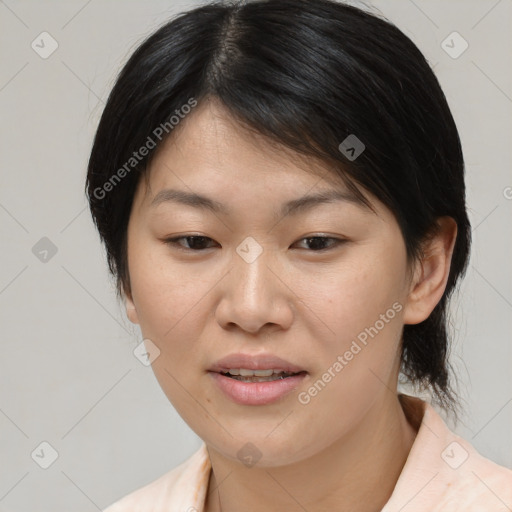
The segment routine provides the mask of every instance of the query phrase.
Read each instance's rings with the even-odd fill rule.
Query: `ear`
[[[130,289],[123,289],[123,296],[124,294],[126,313],[128,318],[131,322],[135,324],[139,324],[138,316],[135,305],[133,299],[132,294]]]
[[[454,219],[450,217],[440,217],[437,221],[437,230],[424,242],[422,259],[416,262],[404,313],[404,324],[417,324],[427,319],[430,314],[441,299],[445,290],[449,274],[453,250],[457,234],[457,225]]]

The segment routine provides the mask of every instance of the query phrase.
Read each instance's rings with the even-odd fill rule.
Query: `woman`
[[[186,12],[157,30],[135,51],[117,79],[100,121],[89,163],[87,189],[92,215],[105,244],[111,269],[130,320],[139,325],[145,340],[145,355],[170,402],[204,442],[199,451],[178,467],[113,504],[106,511],[188,511],[217,512],[277,510],[440,511],[474,510],[499,511],[512,509],[512,471],[483,457],[467,442],[451,432],[429,402],[396,391],[400,374],[419,389],[431,390],[433,402],[456,414],[458,400],[450,384],[446,319],[448,300],[466,269],[470,244],[470,227],[465,206],[464,164],[458,133],[443,92],[422,54],[402,32],[385,20],[350,6],[326,0],[273,0],[228,6],[218,2]]]

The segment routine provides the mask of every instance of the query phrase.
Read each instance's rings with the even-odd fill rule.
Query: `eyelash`
[[[211,238],[199,235],[186,235],[182,236],[163,240],[167,245],[179,247],[177,248],[184,251],[202,252],[209,248],[203,249],[193,249],[189,247],[184,247],[179,244],[179,240],[188,239],[197,239],[212,240]],[[307,240],[331,240],[335,242],[329,246],[323,249],[315,250],[310,251],[312,252],[325,252],[334,248],[348,241],[347,240],[333,237],[315,236],[310,236],[297,240],[300,242]]]

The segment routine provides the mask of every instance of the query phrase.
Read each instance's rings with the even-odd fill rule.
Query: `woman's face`
[[[314,455],[350,433],[366,413],[396,387],[402,326],[406,320],[410,284],[404,241],[394,216],[375,198],[369,196],[376,213],[358,203],[332,171],[280,150],[243,130],[216,103],[202,103],[183,123],[157,154],[150,167],[149,188],[142,178],[136,193],[128,227],[128,257],[131,293],[126,302],[129,320],[139,324],[150,352],[157,356],[151,364],[160,385],[181,416],[208,445],[233,460],[249,455],[262,458],[258,464],[273,466],[294,462]],[[300,375],[262,383],[244,382],[217,372],[231,368],[293,370]],[[208,197],[208,203],[179,201],[169,190]],[[304,200],[309,196],[340,191],[341,198],[327,202]],[[173,245],[165,240],[190,236],[205,238],[180,238]],[[230,355],[234,360],[218,363]]]

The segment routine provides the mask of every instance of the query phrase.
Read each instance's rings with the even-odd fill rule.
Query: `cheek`
[[[208,281],[198,273],[190,269],[184,272],[183,267],[172,262],[165,252],[165,248],[150,241],[146,243],[134,243],[130,253],[130,275],[133,297],[143,335],[164,345],[177,337],[184,324],[189,328],[194,325],[199,325],[193,319],[201,307],[198,307],[208,288],[208,282],[212,280],[213,276],[208,277]]]
[[[334,348],[341,349],[353,339],[376,323],[379,329],[385,323],[386,328],[379,330],[393,331],[393,340],[400,332],[399,310],[403,310],[404,294],[404,272],[405,258],[401,251],[383,250],[376,253],[369,251],[369,256],[362,251],[358,252],[354,251],[353,256],[339,263],[336,269],[321,273],[316,273],[313,279],[308,275],[297,281],[299,287],[297,294],[304,299],[304,303],[318,316],[318,324],[324,324],[328,339],[338,340]],[[392,323],[394,328],[388,328]]]
[[[134,302],[136,307],[142,336],[152,341],[159,349],[159,355],[152,363],[152,369],[164,393],[187,423],[193,424],[204,423],[210,425],[211,417],[192,400],[190,392],[195,389],[197,375],[192,375],[191,369],[202,359],[201,348],[194,340],[200,339],[205,320],[204,316],[205,306],[205,294],[215,281],[210,277],[210,282],[201,279],[197,273],[191,271],[185,272],[157,250],[142,249],[134,244],[131,255],[130,272]]]
[[[335,272],[319,276],[312,280],[306,302],[311,310],[318,313],[318,332],[312,334],[318,361],[314,387],[307,391],[302,403],[311,399],[318,406],[329,406],[340,414],[355,417],[387,386],[392,385],[393,375],[398,361],[401,336],[404,295],[404,276],[405,254],[397,248],[388,247],[367,256],[361,252],[348,260]],[[302,293],[307,294],[308,288],[304,285]]]
[[[326,325],[330,328],[318,327],[317,336],[312,332],[312,348],[317,358],[316,371],[305,388],[297,398],[299,418],[306,418],[311,430],[322,433],[319,438],[329,440],[349,432],[353,425],[358,423],[375,402],[393,387],[394,372],[398,361],[402,326],[401,317],[402,313],[400,272],[393,274],[393,268],[386,273],[375,266],[365,266],[363,260],[359,260],[359,264],[333,275],[314,280],[315,285],[308,297],[311,310],[318,312],[321,322],[316,322],[317,326]],[[304,443],[304,455],[308,451]],[[337,418],[336,423],[330,420]]]

